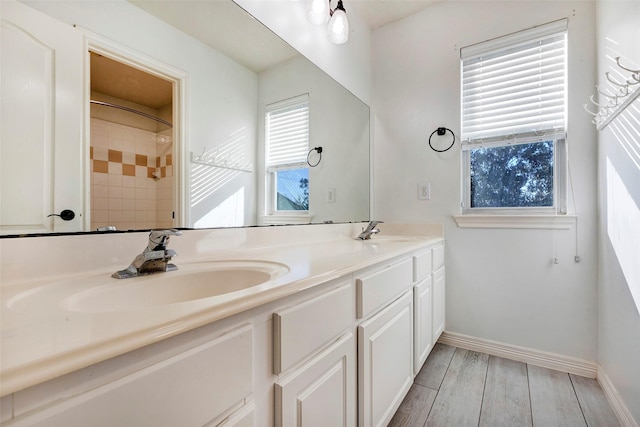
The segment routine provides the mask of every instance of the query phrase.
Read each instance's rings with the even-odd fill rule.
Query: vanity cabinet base
[[[380,312],[358,326],[358,341],[359,423],[359,427],[386,426],[399,406],[413,382],[413,308],[412,293],[409,291]]]

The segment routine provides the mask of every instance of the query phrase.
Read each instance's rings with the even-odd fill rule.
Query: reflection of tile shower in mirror
[[[161,228],[172,228],[173,183],[174,169],[170,144],[158,144],[156,133],[98,119],[91,118],[91,136],[92,144],[90,152],[91,170],[91,229],[114,225],[118,230]]]
[[[173,159],[172,98],[172,84],[167,81],[91,52],[91,84],[90,161],[91,229],[113,226],[120,230],[163,228],[173,228],[173,210],[175,165]]]

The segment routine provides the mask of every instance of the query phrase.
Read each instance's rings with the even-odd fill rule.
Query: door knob
[[[56,216],[60,217],[62,220],[66,221],[70,221],[74,219],[75,215],[74,211],[67,209],[60,211],[60,214],[51,214],[46,217]]]

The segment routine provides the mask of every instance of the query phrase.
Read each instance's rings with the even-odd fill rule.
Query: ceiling
[[[372,30],[404,18],[422,10],[432,5],[445,0],[342,0],[348,16],[351,7]]]
[[[172,83],[168,81],[92,52],[91,55],[90,72],[91,90],[100,93],[158,110],[172,103]]]
[[[263,25],[258,23],[252,16],[230,0],[200,1],[187,0],[173,1],[141,0],[129,0],[131,3],[213,48],[255,72],[259,73],[278,63],[297,56],[298,52]]]
[[[255,25],[255,19],[230,0],[213,0],[207,1],[189,0],[169,1],[147,0],[128,0],[133,4],[184,32],[212,47],[257,73],[261,72],[276,64],[296,56],[297,52],[263,25]],[[351,10],[363,19],[368,26],[373,29],[401,19],[443,0],[343,0],[348,15]],[[337,0],[332,0],[332,8],[337,4]]]
[[[260,23],[256,25],[256,20],[230,0],[197,1],[189,0],[168,1],[162,0],[128,0],[133,4],[215,49],[258,74],[276,64],[297,56],[298,52]],[[137,70],[96,55],[92,55],[91,80],[93,90],[157,109],[171,102],[171,83]],[[375,29],[413,14],[443,0],[343,0],[347,15],[351,11],[359,16],[371,29]],[[337,4],[337,0],[332,0],[332,8]]]

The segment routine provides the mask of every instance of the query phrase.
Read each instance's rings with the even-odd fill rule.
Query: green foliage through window
[[[545,141],[532,143],[493,147],[486,147],[471,149],[470,154],[471,198],[471,208],[542,207],[552,207],[554,203],[554,141]]]

